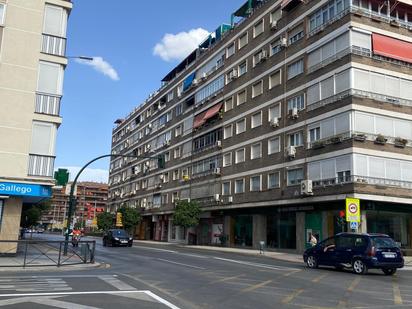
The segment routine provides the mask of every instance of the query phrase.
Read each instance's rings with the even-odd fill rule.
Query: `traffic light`
[[[343,226],[345,223],[345,211],[341,210],[340,212],[339,210],[339,216],[337,217],[337,221],[338,225],[339,225]]]
[[[165,157],[164,155],[160,155],[157,157],[158,163],[158,168],[163,168],[161,169],[165,168]]]

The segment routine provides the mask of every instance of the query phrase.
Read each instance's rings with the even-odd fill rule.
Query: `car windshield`
[[[128,237],[128,235],[126,231],[124,230],[113,230],[112,233],[113,236],[116,237]]]
[[[389,237],[372,237],[373,246],[374,246],[379,249],[380,248],[392,248],[397,247],[397,246],[393,239]]]

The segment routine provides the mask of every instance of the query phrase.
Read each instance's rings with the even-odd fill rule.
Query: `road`
[[[80,269],[76,268],[58,269],[0,272],[0,306],[7,308],[190,308],[392,308],[412,307],[412,271],[402,270],[392,277],[385,276],[379,271],[371,271],[367,276],[357,276],[348,271],[338,271],[326,268],[315,270],[305,268],[303,264],[281,261],[262,256],[254,256],[201,250],[168,245],[149,245],[135,244],[132,248],[102,247],[99,240],[95,259],[103,264],[99,267]]]

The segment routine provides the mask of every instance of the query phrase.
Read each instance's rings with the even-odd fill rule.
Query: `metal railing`
[[[323,187],[340,185],[352,183],[364,184],[371,185],[375,185],[389,187],[398,187],[408,189],[412,189],[412,181],[407,181],[397,180],[382,178],[365,176],[353,175],[345,176],[325,179],[317,180],[313,180],[312,184],[314,188],[318,188]]]
[[[66,241],[33,240],[0,240],[0,267],[49,267],[53,266],[57,267],[71,265],[93,263],[95,262],[95,251],[96,241],[79,241],[77,247],[70,247],[66,255],[63,254],[63,249]]]
[[[61,96],[59,95],[55,95],[40,93],[36,93],[35,112],[38,113],[46,114],[50,115],[59,116],[60,112],[60,106]]]
[[[31,176],[41,176],[52,177],[53,173],[55,157],[53,156],[38,155],[30,154],[29,156],[29,160],[28,175]]]
[[[41,52],[54,55],[61,56],[65,56],[66,46],[66,38],[64,38],[47,34],[43,34],[42,37],[42,45]]]

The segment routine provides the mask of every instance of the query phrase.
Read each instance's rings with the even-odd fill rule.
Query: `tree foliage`
[[[102,212],[97,215],[97,223],[98,229],[105,231],[109,229],[113,226],[114,219],[114,215],[108,212]]]
[[[174,211],[173,218],[173,222],[175,225],[182,226],[187,228],[197,226],[199,223],[199,218],[201,211],[200,207],[199,206],[196,202],[190,201],[191,202],[185,201],[179,201],[176,206],[175,213]]]
[[[139,223],[140,219],[140,215],[139,211],[135,208],[133,208],[124,206],[120,208],[117,211],[122,213],[122,221],[124,229],[128,231],[128,232],[132,232],[132,229]]]
[[[32,227],[37,225],[41,218],[42,214],[42,213],[46,212],[51,208],[51,204],[50,200],[48,200],[40,203],[27,206],[24,206],[23,209],[21,219],[21,226],[25,227],[26,228]]]

